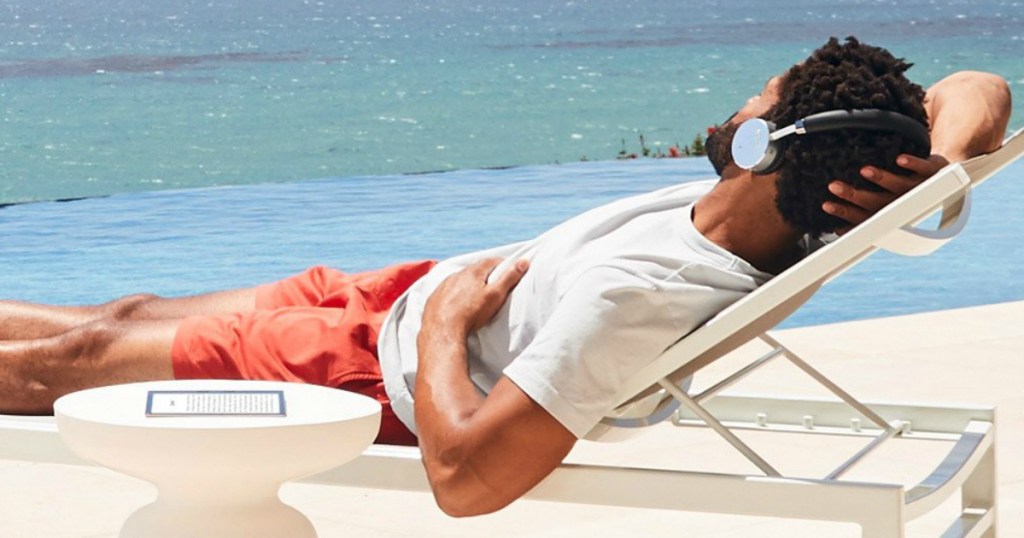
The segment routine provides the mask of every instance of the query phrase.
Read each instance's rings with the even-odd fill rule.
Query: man
[[[529,490],[559,464],[575,442],[600,420],[616,387],[674,341],[805,254],[810,236],[858,223],[949,161],[997,148],[1008,120],[1009,94],[1001,78],[979,73],[955,74],[932,87],[927,94],[902,76],[908,65],[881,49],[833,39],[804,62],[770,81],[709,140],[709,153],[722,181],[687,184],[622,200],[580,215],[527,242],[434,263],[423,261],[352,276],[319,267],[269,286],[175,299],[139,295],[92,307],[52,307],[9,302],[0,306],[0,411],[22,413],[48,413],[55,398],[72,390],[112,383],[155,379],[215,377],[292,380],[333,386],[370,395],[385,404],[379,443],[418,443],[438,505],[451,515],[474,515],[499,509]],[[751,117],[766,117],[784,126],[807,114],[839,108],[885,108],[931,124],[932,156],[895,134],[846,130],[805,137],[787,144],[782,169],[762,176],[736,167],[728,150],[736,125]]]

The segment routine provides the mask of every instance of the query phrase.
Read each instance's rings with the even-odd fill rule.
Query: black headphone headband
[[[806,133],[816,132],[849,128],[867,130],[885,130],[898,133],[910,139],[920,145],[930,148],[930,138],[926,127],[920,123],[902,114],[891,111],[874,109],[847,110],[835,110],[815,114],[801,120]]]
[[[857,110],[835,110],[817,113],[797,121],[792,125],[778,130],[772,123],[759,118],[751,118],[740,125],[733,138],[732,149],[734,161],[742,168],[758,173],[769,173],[777,169],[781,162],[780,140],[788,136],[843,129],[879,130],[895,132],[908,138],[930,152],[930,140],[927,128],[920,123],[902,114],[886,110],[872,109],[859,109]]]

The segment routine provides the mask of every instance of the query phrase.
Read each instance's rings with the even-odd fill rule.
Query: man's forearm
[[[575,443],[575,436],[532,400],[506,377],[500,378],[485,400],[469,380],[466,363],[465,331],[454,330],[447,324],[425,322],[418,338],[419,368],[416,385],[415,412],[423,461],[434,496],[440,508],[452,516],[476,515],[496,511],[520,497],[556,468]]]
[[[1006,82],[999,76],[983,72],[965,71],[948,76],[928,89],[926,97],[926,106],[931,123],[932,152],[943,156],[952,162],[961,161],[979,154],[990,152],[999,147],[1008,124],[1011,108],[1011,96]]]
[[[419,433],[420,446],[424,449],[424,458],[434,449],[445,432],[455,430],[466,423],[484,401],[469,380],[465,347],[466,336],[457,328],[424,326],[418,337],[418,368],[415,389],[415,412]]]
[[[451,327],[426,325],[421,329],[417,342],[419,360],[415,389],[415,415],[421,451],[431,483],[442,482],[450,483],[457,477],[449,476],[467,457],[459,452],[464,446],[459,438],[483,400],[468,378],[466,337],[461,330]]]
[[[468,378],[466,335],[459,329],[448,327],[437,327],[425,326],[418,336],[418,346],[419,358],[416,385],[416,401],[425,404],[416,406],[417,424],[420,424],[420,416],[430,424],[437,422],[450,426],[455,426],[470,418],[484,401]]]

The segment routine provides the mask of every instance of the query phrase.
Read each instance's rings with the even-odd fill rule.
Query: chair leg
[[[862,498],[862,502],[855,504],[858,515],[856,522],[860,525],[862,538],[905,538],[905,519],[904,506],[902,502],[903,493],[900,489],[898,499],[889,499],[889,502],[870,502]]]
[[[996,476],[995,443],[992,443],[983,456],[977,466],[963,484],[961,488],[961,500],[962,510],[984,510],[991,513],[991,526],[982,534],[980,538],[994,538],[996,534],[996,498]]]
[[[860,522],[862,538],[905,538],[905,527],[903,523],[898,521],[874,519],[870,521],[864,521]]]

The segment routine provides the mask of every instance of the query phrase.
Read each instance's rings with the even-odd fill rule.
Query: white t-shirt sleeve
[[[689,286],[676,282],[666,288],[662,283],[618,267],[600,266],[585,271],[562,297],[554,311],[531,343],[502,373],[575,435],[583,438],[613,406],[612,399],[625,381],[677,340],[715,312],[700,306],[715,293],[704,286]],[[680,292],[688,296],[683,305],[697,308],[680,308]]]

